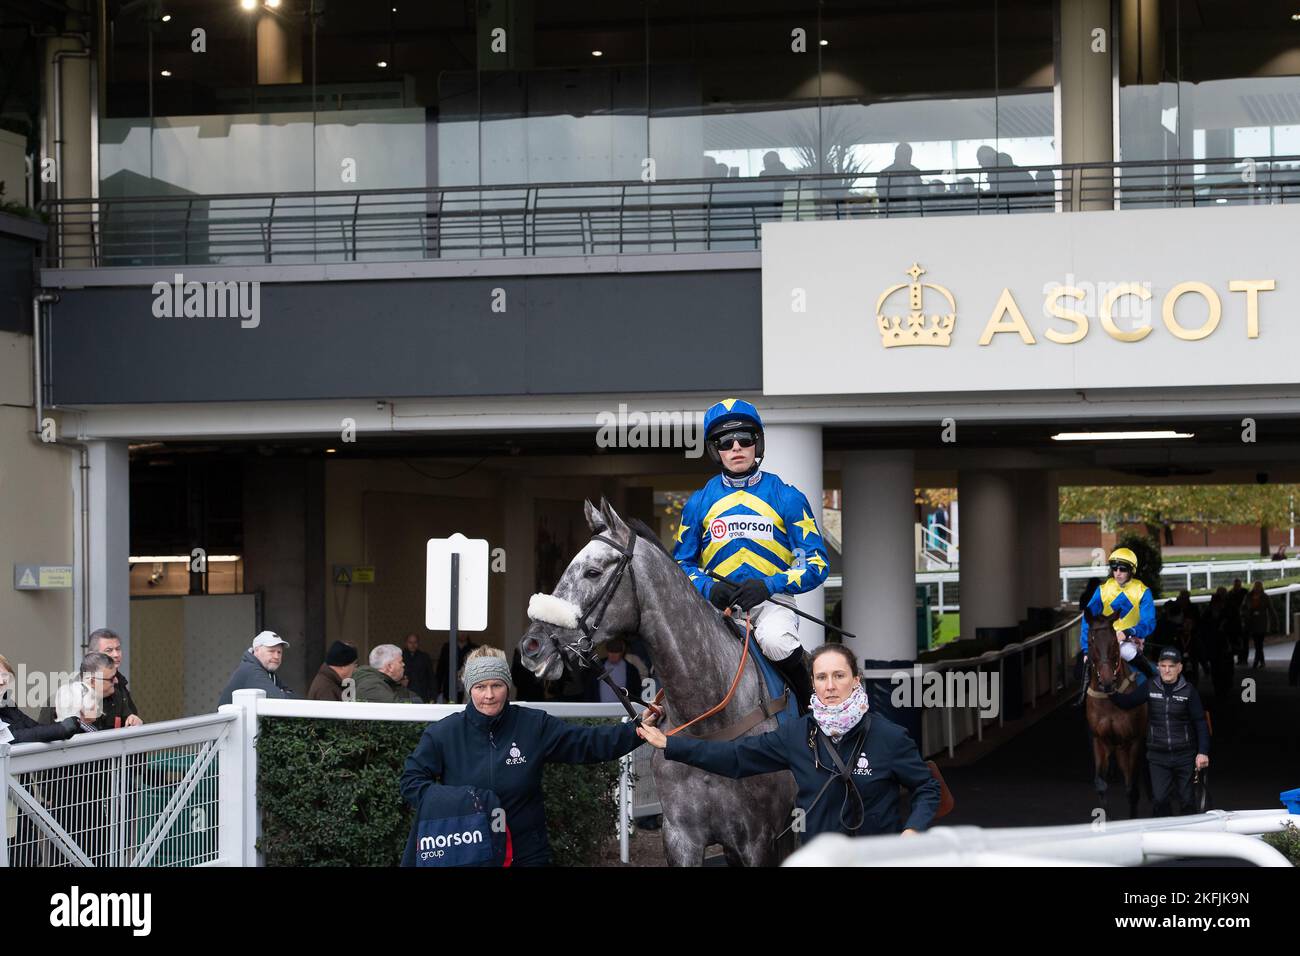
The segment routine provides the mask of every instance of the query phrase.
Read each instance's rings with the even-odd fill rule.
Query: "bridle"
[[[638,607],[638,628],[639,624],[639,605],[636,600],[635,572],[632,564],[637,538],[635,531],[631,531],[628,546],[624,547],[611,538],[601,534],[594,534],[591,541],[600,541],[617,551],[620,556],[612,575],[608,577],[588,607],[581,611],[577,619],[577,627],[582,636],[567,642],[556,639],[561,653],[571,655],[581,667],[591,667],[600,670],[599,678],[609,686],[633,721],[641,719],[631,704],[641,702],[633,700],[625,688],[619,687],[594,655],[596,637],[607,609],[625,573],[629,576],[633,591],[633,604]],[[659,714],[659,709],[651,705],[643,705]]]

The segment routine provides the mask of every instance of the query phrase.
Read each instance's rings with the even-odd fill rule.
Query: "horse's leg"
[[[1094,759],[1094,784],[1101,806],[1105,808],[1106,794],[1108,787],[1106,780],[1106,775],[1109,763],[1109,750],[1105,741],[1098,735],[1094,733],[1092,740]]]
[[[1137,740],[1128,740],[1117,749],[1117,759],[1124,781],[1129,804],[1129,816],[1134,819],[1137,815],[1138,789],[1136,772]]]
[[[666,862],[671,866],[693,866],[698,867],[703,865],[705,845],[681,827],[674,826],[666,816],[662,832]]]

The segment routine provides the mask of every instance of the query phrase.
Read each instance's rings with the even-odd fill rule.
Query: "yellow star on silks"
[[[680,524],[679,529],[674,539],[678,544],[682,543],[683,537],[689,526],[684,522]]]
[[[827,567],[827,563],[817,554],[815,554],[807,559],[807,563],[823,569]]]
[[[807,569],[803,567],[791,567],[784,572],[787,578],[787,583],[801,584],[801,579],[802,575]]]
[[[806,509],[803,512],[803,519],[793,523],[802,530],[805,538],[811,534],[817,533],[815,521],[808,513]]]

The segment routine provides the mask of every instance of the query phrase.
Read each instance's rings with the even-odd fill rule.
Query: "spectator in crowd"
[[[1181,653],[1175,647],[1167,647],[1161,652],[1158,663],[1160,678],[1125,694],[1113,693],[1110,699],[1122,708],[1131,709],[1145,702],[1149,704],[1146,749],[1152,787],[1153,814],[1157,816],[1171,815],[1171,799],[1177,798],[1180,814],[1190,813],[1194,808],[1193,773],[1209,767],[1210,735],[1201,699],[1197,691],[1182,677],[1183,665]]]
[[[642,688],[641,676],[637,668],[626,659],[626,644],[622,638],[615,637],[607,641],[605,647],[607,656],[602,666],[603,672],[608,674],[616,685],[625,689],[632,700],[640,700]],[[587,694],[586,699],[590,702],[607,702],[618,703],[619,699],[607,682],[600,679],[599,672],[594,670],[589,671]]]
[[[95,709],[94,730],[116,729],[110,724],[104,727],[102,719],[107,709],[112,706],[112,698],[115,694],[116,665],[108,655],[92,651],[83,656],[79,671],[81,681],[95,693]],[[65,719],[68,714],[58,714],[56,701],[56,719]]]
[[[295,697],[294,692],[281,683],[276,673],[282,664],[284,649],[290,645],[277,634],[269,630],[260,632],[254,639],[249,649],[244,652],[228,683],[219,696],[218,706],[232,703],[233,691],[241,689],[260,689],[265,691],[268,699]]]
[[[358,652],[352,645],[336,640],[327,651],[324,662],[310,685],[307,698],[311,700],[336,701],[341,702],[344,698],[344,681],[352,677],[357,667]]]
[[[435,675],[436,699],[441,702],[447,702],[450,661],[450,645],[448,641],[441,649]],[[466,632],[460,631],[457,635],[457,651],[458,671],[468,658],[468,655],[479,646],[469,640]],[[464,687],[458,683],[456,703],[463,703],[465,699]]]
[[[1248,642],[1243,622],[1243,606],[1248,592],[1243,586],[1239,578],[1234,580],[1232,589],[1227,594],[1228,619],[1225,623],[1225,632],[1229,640],[1229,645],[1236,655],[1236,663],[1244,665],[1247,661],[1248,651]]]
[[[411,633],[406,636],[402,655],[409,689],[423,701],[433,701],[436,693],[433,662],[430,656],[419,647],[419,639],[417,634]]]
[[[360,702],[401,703],[423,703],[422,699],[400,683],[405,675],[403,655],[401,649],[392,644],[377,645],[370,653],[368,666],[357,667],[354,677],[355,687],[355,700]]]
[[[4,656],[0,654],[0,742],[14,743],[53,742],[64,740],[82,731],[80,722],[74,715],[57,723],[40,724],[21,710],[16,704],[17,674]]]
[[[128,689],[126,676],[121,672],[122,644],[120,636],[109,628],[100,628],[90,633],[87,650],[103,654],[112,660],[115,671],[111,693],[104,697],[104,712],[95,723],[99,730],[106,730],[141,725],[143,721]]]
[[[602,726],[585,726],[560,720],[538,709],[520,707],[510,702],[511,671],[503,651],[485,646],[467,656],[462,675],[471,699],[463,711],[429,724],[414,752],[408,757],[400,782],[401,795],[410,806],[421,807],[428,787],[477,788],[492,791],[500,801],[511,838],[514,866],[545,866],[552,862],[542,791],[542,775],[546,763],[595,763],[617,759],[639,746],[634,723],[630,721]],[[642,720],[652,724],[652,716]]]
[[[112,679],[104,674],[103,668],[97,668],[92,680],[83,679],[62,685],[56,692],[54,704],[56,721],[60,723],[70,720],[76,720],[79,732],[97,732],[96,722],[102,711],[102,701],[97,685]]]
[[[1255,657],[1252,668],[1264,668],[1264,640],[1266,636],[1278,630],[1278,617],[1261,581],[1255,581],[1247,597],[1243,602],[1243,618],[1245,633],[1255,646]]]
[[[920,196],[924,189],[919,169],[912,163],[913,149],[909,143],[897,143],[894,162],[882,169],[877,179],[877,193],[883,205],[897,204],[900,208],[886,210],[892,214],[902,211],[907,200]]]

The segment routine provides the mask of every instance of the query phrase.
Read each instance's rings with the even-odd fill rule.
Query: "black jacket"
[[[799,786],[795,804],[806,812],[804,841],[827,831],[862,836],[900,833],[904,829],[926,830],[933,820],[940,804],[941,789],[906,730],[881,716],[869,714],[862,718],[871,722],[859,747],[861,722],[840,739],[837,750],[849,771],[864,804],[865,818],[855,833],[841,823],[847,795],[842,781],[833,781],[813,806],[829,775],[838,775],[824,739],[817,737],[817,760],[808,742],[816,726],[812,715],[783,724],[777,730],[732,741],[706,741],[681,735],[669,737],[665,757],[728,777],[736,778],[789,769]],[[900,817],[899,784],[912,791],[910,814],[905,823]],[[843,815],[852,821],[857,811],[851,803]]]
[[[542,793],[542,770],[547,761],[566,763],[593,763],[616,759],[634,750],[640,741],[631,722],[606,726],[582,726],[551,717],[542,710],[509,704],[494,718],[486,718],[469,703],[463,711],[428,725],[415,751],[408,757],[400,783],[402,796],[410,806],[420,808],[428,786],[472,787],[496,793],[505,811],[516,866],[547,865],[552,861]]]
[[[626,684],[625,689],[633,701],[641,700],[642,694],[642,680],[639,670],[629,662],[626,662]],[[601,689],[609,686],[599,677],[600,672],[593,669],[586,672],[587,678],[586,701],[597,703],[601,702]],[[605,668],[609,667],[606,663]]]
[[[16,744],[39,742],[55,742],[68,739],[80,731],[80,725],[76,717],[70,717],[60,722],[48,724],[41,724],[31,718],[16,706],[0,706],[0,720],[6,724]]]
[[[124,727],[127,718],[134,715],[138,716],[139,712],[131,696],[125,675],[119,671],[114,677],[114,693],[103,699],[103,714],[93,722],[97,730],[109,730]]]
[[[1145,703],[1149,703],[1147,745],[1148,751],[1165,753],[1210,754],[1210,738],[1202,701],[1196,689],[1180,674],[1174,684],[1168,684],[1159,679],[1150,680],[1130,693],[1110,695],[1113,701],[1127,710]]]
[[[423,701],[432,701],[436,699],[434,668],[431,657],[425,652],[418,649],[413,652],[403,648],[402,652],[409,689]]]

